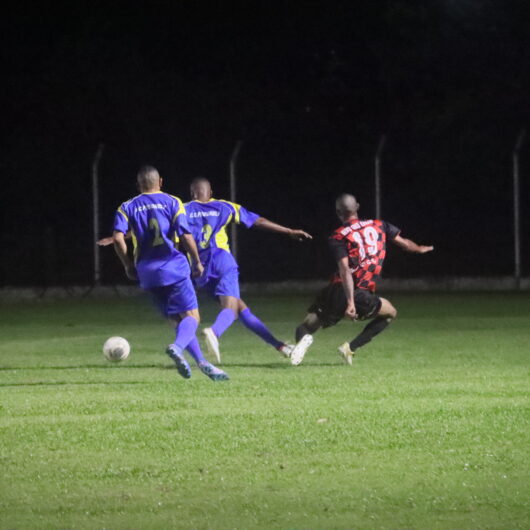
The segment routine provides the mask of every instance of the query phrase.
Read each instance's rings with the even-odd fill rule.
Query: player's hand
[[[432,251],[433,251],[434,247],[433,246],[429,246],[421,245],[419,247],[419,253],[422,254]]]
[[[306,239],[312,239],[312,236],[308,233],[300,229],[292,229],[289,234],[290,237],[298,241],[302,241]]]
[[[100,246],[108,246],[112,244],[113,244],[113,237],[106,237],[97,241],[97,245]]]
[[[357,319],[357,315],[356,308],[354,302],[349,302],[345,311],[345,316],[346,318],[350,318],[351,320],[355,320]]]
[[[192,276],[195,278],[198,278],[202,276],[204,272],[204,267],[201,262],[195,262],[193,266]]]
[[[138,279],[136,270],[134,265],[131,264],[131,265],[126,266],[125,270],[127,277],[131,280],[136,280]]]

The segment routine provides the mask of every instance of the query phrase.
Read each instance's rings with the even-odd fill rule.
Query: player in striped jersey
[[[346,363],[351,365],[356,350],[366,344],[385,329],[397,315],[397,311],[389,301],[375,294],[376,283],[381,273],[386,251],[386,244],[388,240],[408,252],[423,254],[433,250],[432,246],[418,245],[414,242],[401,236],[398,228],[382,220],[360,220],[358,216],[359,205],[354,195],[344,194],[336,199],[336,212],[343,224],[333,232],[329,239],[329,246],[338,267],[338,271],[327,286],[319,293],[315,301],[310,307],[303,323],[299,325],[296,331],[297,343],[291,355],[291,363],[297,365],[301,363],[307,350],[313,341],[312,335],[321,327],[325,328],[337,324],[344,316],[353,320],[373,319],[352,342],[346,342],[338,348],[341,356]]]

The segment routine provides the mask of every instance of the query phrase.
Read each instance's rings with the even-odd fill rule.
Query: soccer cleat
[[[290,358],[292,352],[295,347],[294,345],[286,343],[283,343],[278,349],[278,350],[282,356],[286,358]]]
[[[167,347],[166,352],[171,359],[175,362],[177,369],[179,373],[182,377],[188,379],[192,377],[191,369],[188,363],[181,352],[180,354],[175,344],[171,344]]]
[[[351,351],[350,345],[347,341],[345,343],[338,347],[339,354],[345,363],[351,366],[353,361],[353,356],[355,355],[355,351]]]
[[[297,366],[302,362],[307,351],[313,342],[313,337],[309,334],[305,334],[301,339],[295,346],[292,351],[290,357],[292,365]]]
[[[219,342],[217,337],[214,332],[211,328],[204,328],[202,332],[206,343],[209,354],[214,357],[217,363],[221,363],[221,359],[219,347]]]
[[[223,371],[212,364],[206,361],[198,365],[200,370],[211,379],[214,381],[222,381],[229,380],[229,376]]]

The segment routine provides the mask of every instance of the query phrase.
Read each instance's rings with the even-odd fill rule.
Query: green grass
[[[43,301],[0,305],[0,528],[430,528],[528,528],[530,524],[530,453],[529,399],[530,301],[528,296],[508,294],[389,295],[400,312],[397,322],[363,349],[351,368],[340,364],[335,347],[362,328],[346,322],[317,334],[303,365],[294,368],[237,322],[223,337],[224,366],[232,378],[228,383],[214,383],[195,370],[191,381],[182,380],[162,352],[173,334],[143,299]],[[247,301],[279,337],[290,338],[309,301],[308,297],[253,297]],[[134,351],[126,362],[114,366],[103,359],[100,346],[109,335],[128,337]],[[217,308],[209,302],[202,308],[204,322],[211,322]]]

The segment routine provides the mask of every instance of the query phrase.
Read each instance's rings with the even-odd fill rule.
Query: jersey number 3
[[[200,243],[200,247],[203,249],[207,248],[211,237],[212,235],[213,229],[211,225],[207,224],[205,224],[202,228],[201,233],[202,231],[202,239]]]

